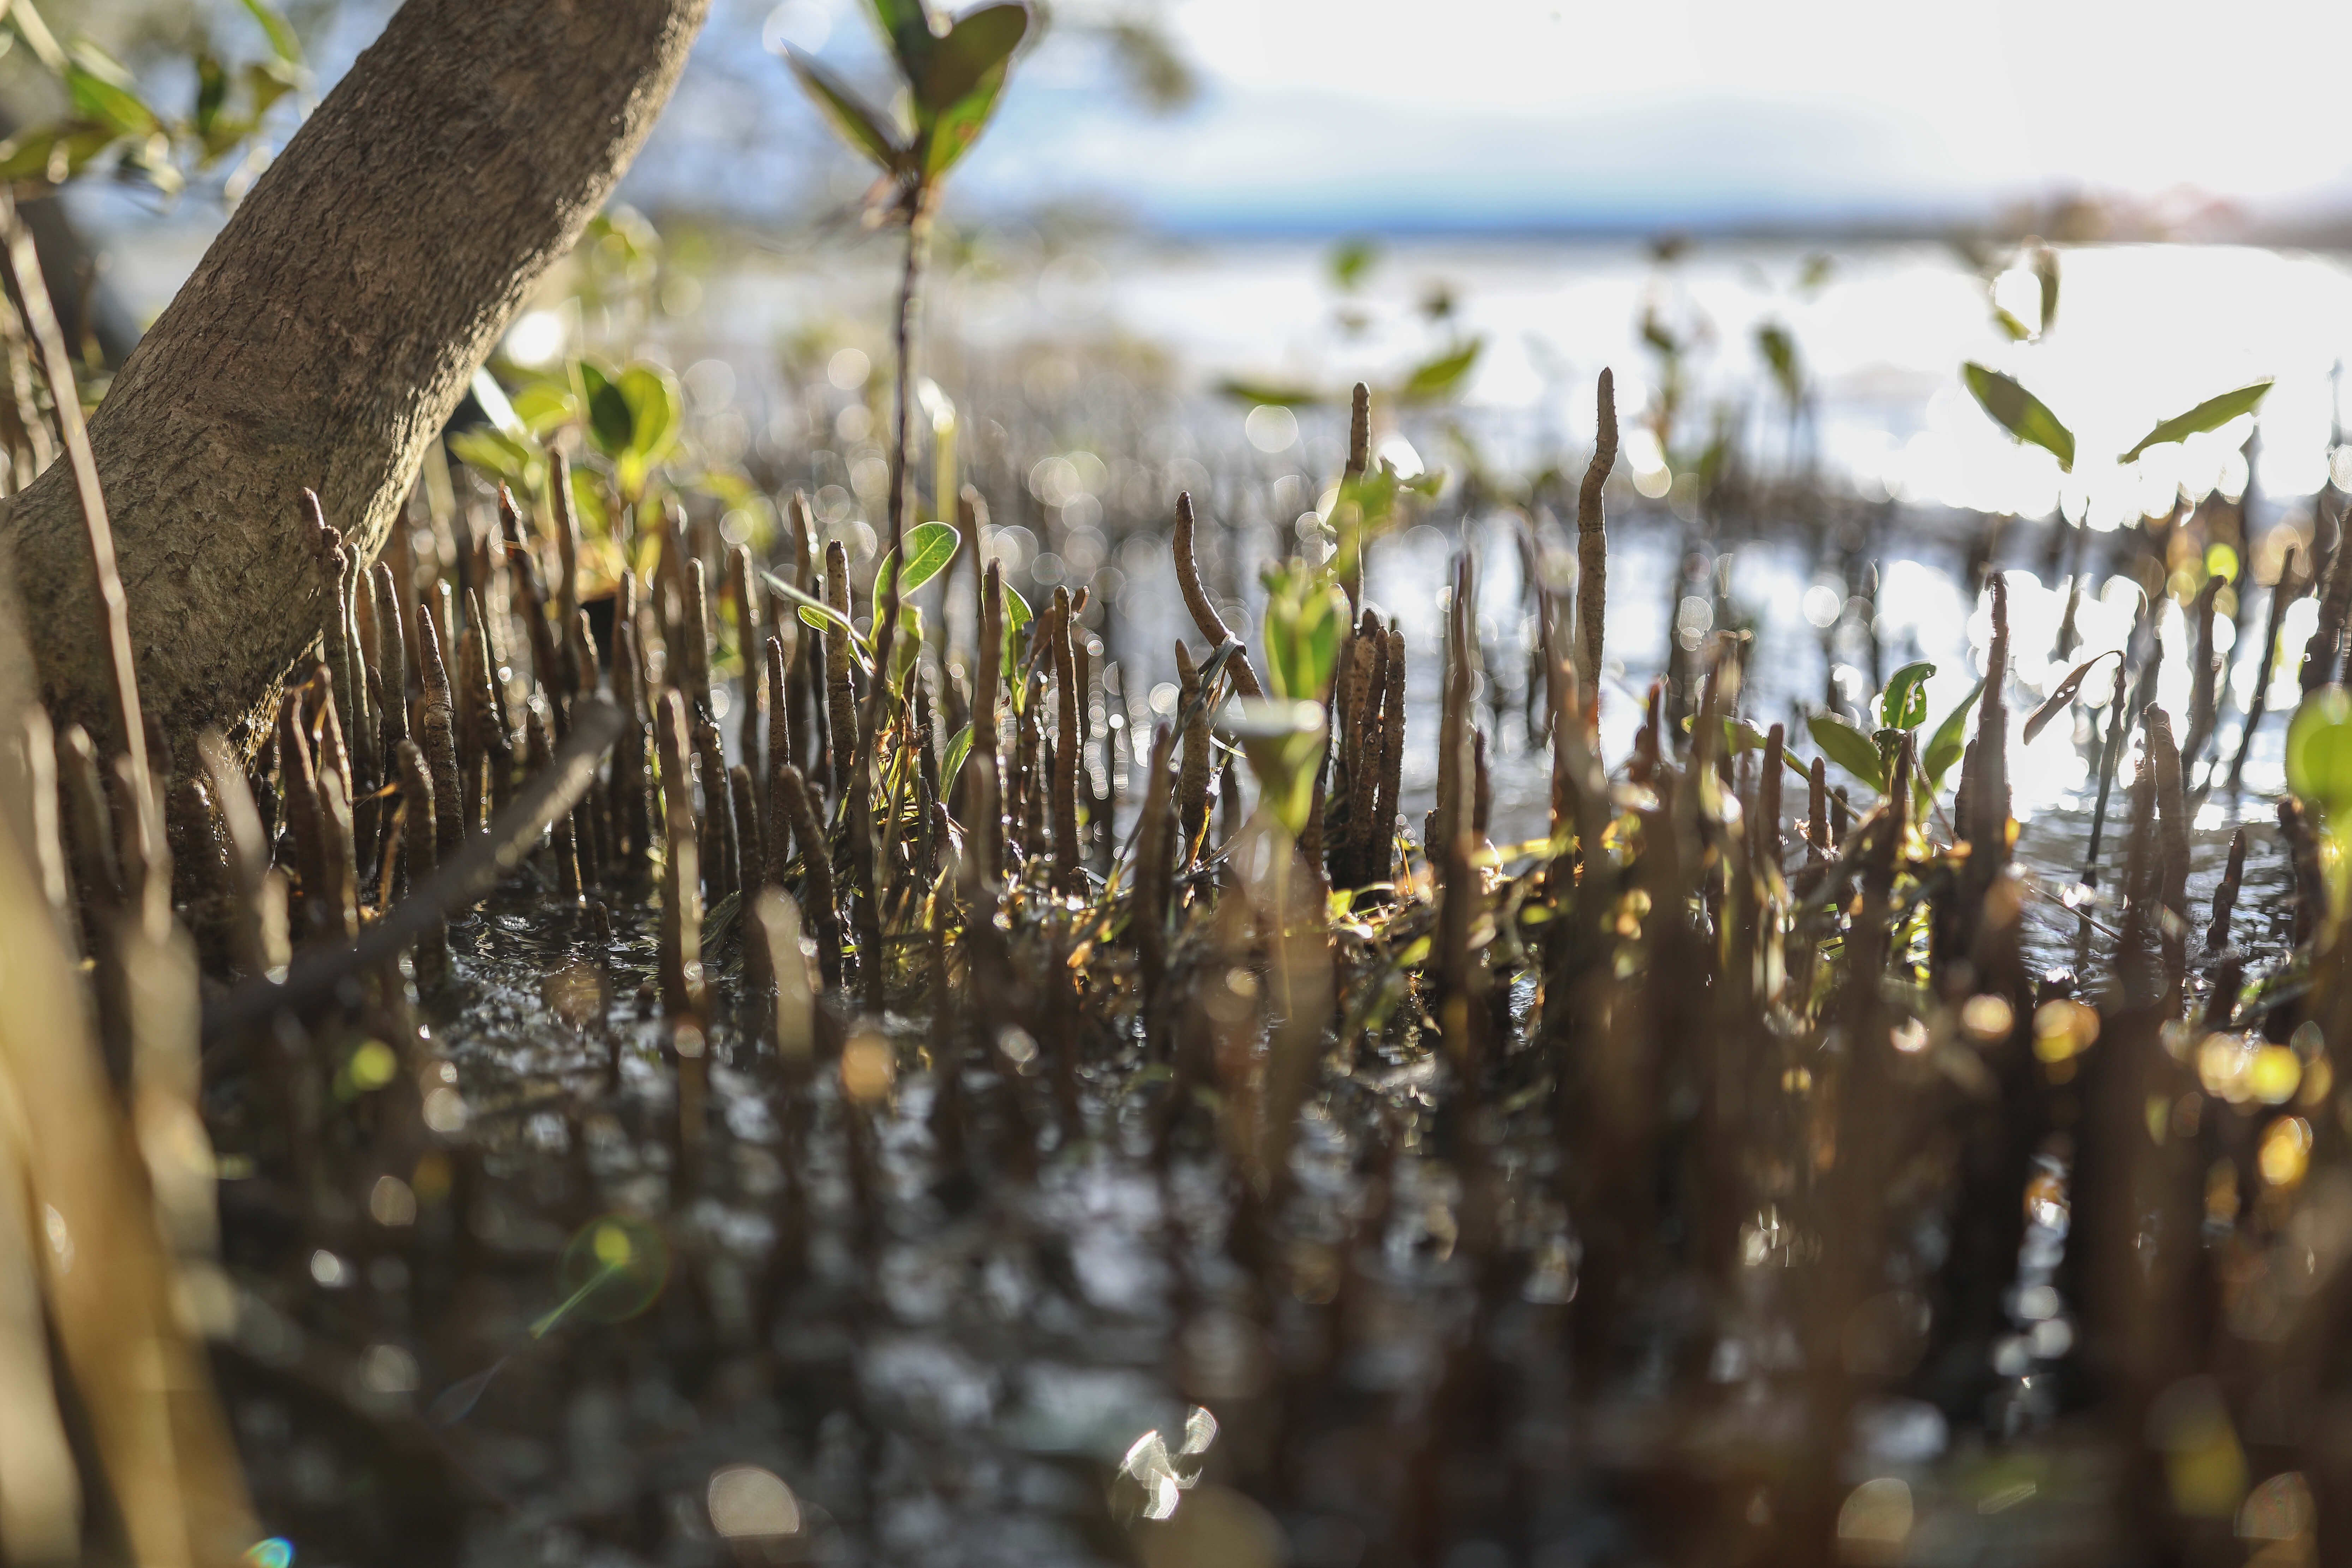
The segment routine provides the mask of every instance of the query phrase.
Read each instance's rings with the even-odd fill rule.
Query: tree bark
[[[667,100],[710,0],[408,0],[257,184],[116,379],[89,428],[115,532],[145,710],[176,734],[210,722],[251,743],[267,732],[268,692],[317,637],[333,603],[334,580],[296,505],[301,488],[316,489],[330,522],[370,557],[384,540],[423,456],[512,316],[604,201]],[[14,559],[21,612],[53,714],[110,735],[100,627],[71,474],[55,464],[0,515],[0,557]]]

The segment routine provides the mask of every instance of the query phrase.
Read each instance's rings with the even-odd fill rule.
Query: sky
[[[2352,121],[2340,83],[2352,61],[2352,6],[2328,0],[1983,0],[1966,5],[1903,0],[1054,0],[1055,25],[1023,59],[997,121],[956,177],[957,200],[987,216],[1017,214],[1048,202],[1093,207],[1179,233],[1283,233],[1924,228],[1995,218],[2018,204],[2083,195],[2147,213],[2199,237],[2285,231],[2332,219],[2352,236]],[[773,50],[791,39],[882,98],[889,75],[862,0],[715,0],[686,75],[623,193],[653,211],[696,207],[782,224],[852,201],[863,184],[792,82]],[[1126,89],[1088,23],[1154,16],[1201,87],[1188,108],[1157,114]],[[381,28],[395,0],[344,0],[306,42],[322,94]]]
[[[2188,209],[2216,197],[2260,218],[2352,209],[2352,148],[2339,80],[2352,56],[2352,7],[2299,0],[2207,4],[2003,0],[1961,6],[1867,0],[1652,0],[1606,5],[1565,0],[1167,0],[1160,14],[1202,86],[1193,106],[1163,117],[1108,89],[1099,53],[1060,39],[1028,59],[999,122],[961,176],[968,199],[996,205],[1053,195],[1111,202],[1147,220],[1180,229],[1526,228],[1899,222],[1988,213],[2009,202],[2081,193]],[[793,0],[755,9],[764,36],[795,37],[851,71],[877,63],[857,0]],[[709,58],[741,49],[746,19],[723,0],[703,48]],[[1065,0],[1062,16],[1085,15],[1088,0]]]

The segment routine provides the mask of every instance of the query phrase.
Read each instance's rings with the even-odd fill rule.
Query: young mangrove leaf
[[[2289,786],[2298,797],[2320,809],[2332,833],[2341,833],[2352,820],[2352,700],[2339,686],[2323,686],[2304,700],[2290,724],[2286,752],[2286,770]]]
[[[856,629],[854,624],[829,605],[802,591],[787,580],[772,572],[762,572],[761,575],[772,593],[794,604],[803,623],[820,632],[835,629],[845,632],[852,647],[866,667],[871,667],[872,655],[865,638]]]
[[[1764,323],[1756,330],[1757,345],[1783,396],[1792,405],[1799,403],[1803,395],[1803,377],[1793,336],[1785,325],[1776,321]]]
[[[1965,719],[1984,690],[1984,681],[1980,679],[1971,690],[1937,727],[1920,758],[1921,770],[1931,791],[1937,789],[1949,768],[1964,755],[1966,744]]]
[[[2056,458],[2063,471],[2071,472],[2075,454],[2075,437],[2041,400],[2009,376],[1971,361],[1962,366],[1963,378],[1973,395],[1988,415],[2020,440],[2040,447]]]
[[[928,181],[943,174],[967,152],[984,127],[1002,94],[1011,58],[1025,35],[1030,18],[1024,4],[1007,3],[982,6],[957,19],[941,37],[924,34],[911,58],[901,53],[916,112],[921,176]]]
[[[2028,719],[2022,728],[2021,737],[2024,743],[2030,744],[2046,725],[2071,703],[2090,670],[2105,658],[2119,656],[2120,650],[2111,649],[2095,656],[2074,668]]]
[[[1825,756],[1850,773],[1883,791],[1886,775],[1878,747],[1870,736],[1853,724],[1833,715],[1817,714],[1808,719],[1808,731]]]
[[[1002,643],[1000,668],[1005,672],[1014,710],[1019,711],[1025,702],[1026,685],[1012,674],[1017,669],[1023,633],[1032,621],[1033,613],[1025,598],[1006,582],[1003,585]]]
[[[1322,701],[1328,695],[1349,617],[1347,601],[1328,573],[1295,560],[1279,568],[1270,568],[1261,576],[1268,595],[1265,615],[1265,634],[1268,661],[1267,678],[1275,697],[1297,700]]]
[[[924,621],[919,608],[912,605],[902,604],[898,619],[898,635],[893,639],[891,663],[891,683],[894,689],[902,688],[921,650],[924,638]]]
[[[528,382],[512,395],[511,408],[530,435],[541,437],[561,426],[576,422],[582,416],[582,403],[566,380],[559,377],[542,377]]]
[[[615,457],[622,490],[633,495],[640,492],[654,468],[675,446],[682,430],[682,400],[677,382],[667,370],[647,363],[635,363],[623,372],[615,385],[631,416],[629,437]]]
[[[576,370],[588,416],[588,434],[592,442],[604,456],[616,458],[632,445],[635,416],[627,397],[623,394],[613,374],[594,360],[577,361]]]
[[[534,490],[543,484],[545,458],[536,443],[486,425],[451,436],[447,443],[453,455],[487,477],[506,482],[520,490]]]
[[[1340,239],[1328,253],[1326,264],[1332,285],[1343,291],[1352,291],[1362,283],[1380,256],[1379,247],[1373,240],[1360,236]]]
[[[1267,699],[1236,699],[1226,710],[1224,725],[1240,742],[1260,785],[1262,799],[1295,839],[1303,830],[1311,808],[1316,762],[1325,742],[1324,709],[1318,701]]]
[[[1396,390],[1395,396],[1403,403],[1445,400],[1457,393],[1475,365],[1485,345],[1484,338],[1475,338],[1412,369]]]
[[[1769,737],[1749,722],[1727,716],[1722,720],[1724,742],[1727,753],[1735,755],[1765,751],[1769,745]],[[1784,748],[1781,758],[1789,771],[1801,779],[1810,779],[1809,769]],[[1685,732],[1692,732],[1695,718],[1686,716],[1682,722]]]
[[[1905,665],[1889,679],[1880,698],[1880,715],[1884,725],[1906,731],[1916,728],[1927,719],[1926,681],[1936,673],[1937,668],[1932,662],[1922,660]]]
[[[2152,446],[2179,442],[2189,436],[2214,430],[2242,415],[2251,413],[2260,405],[2273,384],[2273,377],[2214,396],[2180,414],[2159,422],[2132,447],[2119,456],[2118,462],[2131,463]]]
[[[900,595],[911,595],[940,573],[951,562],[961,539],[954,526],[939,521],[920,524],[907,534],[907,565],[898,583]],[[887,579],[877,573],[877,601]],[[886,572],[891,564],[886,560]]]
[[[797,49],[786,49],[785,61],[835,131],[856,151],[862,153],[887,174],[903,175],[910,171],[911,153],[887,125],[885,115],[868,106],[820,63]]]
[[[73,47],[64,79],[76,118],[106,126],[121,136],[148,137],[163,130],[162,121],[137,93],[135,81],[123,67],[93,45],[82,40]]]
[[[1292,384],[1265,383],[1244,378],[1227,378],[1219,382],[1217,389],[1223,395],[1255,405],[1295,408],[1316,405],[1327,400],[1323,395],[1313,389]]]
[[[972,744],[974,730],[969,722],[960,728],[950,739],[946,748],[940,773],[940,789],[943,794],[952,789]]]

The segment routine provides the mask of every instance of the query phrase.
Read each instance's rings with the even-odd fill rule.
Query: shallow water
[[[1064,1142],[1037,1081],[971,1073],[972,1137],[1000,1148],[1016,1097],[1046,1131],[1034,1181],[969,1181],[938,1157],[923,1019],[884,1019],[898,1076],[856,1137],[836,1073],[798,1088],[722,1014],[704,1045],[705,1112],[691,1148],[680,1142],[682,1073],[646,991],[656,961],[648,908],[615,894],[613,942],[552,907],[535,866],[456,931],[464,1002],[432,1023],[463,1094],[470,1141],[403,1226],[368,1224],[362,1195],[330,1194],[321,1218],[294,1222],[257,1184],[228,1183],[223,1198],[243,1307],[223,1375],[265,1516],[313,1563],[719,1563],[712,1485],[732,1467],[757,1466],[787,1482],[803,1527],[772,1560],[941,1563],[1152,1562],[1294,1562],[1336,1567],[1429,1559],[1443,1518],[1449,1563],[1591,1561],[1637,1548],[1606,1496],[1670,1480],[1700,1419],[1706,1448],[1782,1450],[1801,1434],[1801,1405],[1775,1376],[1775,1286],[1762,1268],[1715,1352],[1722,1406],[1567,1400],[1575,1234],[1549,1179],[1562,1158],[1540,1097],[1505,1106],[1487,1132],[1516,1279],[1500,1298],[1454,1251],[1464,1178],[1423,1142],[1443,1098],[1425,1045],[1371,1045],[1310,1102],[1297,1152],[1286,1294],[1267,1301],[1224,1250],[1233,1194],[1223,1157],[1199,1145],[1156,1167],[1146,1115],[1154,1077],[1136,1050],[1095,1061],[1081,1082],[1082,1133]],[[1988,1547],[2054,1561],[2087,1542],[2100,1478],[2096,1458],[2063,1440],[2002,1447],[1927,1402],[1896,1397],[1865,1408],[1855,1462],[1908,1480],[1920,1515],[1914,1561],[1963,1561]],[[1838,667],[1868,664],[1870,635],[1852,621],[1828,637],[1804,614],[1815,571],[1806,542],[1785,527],[1725,551],[1708,612],[1754,630],[1742,713],[1761,726],[1822,701]],[[1932,513],[1879,566],[1878,664],[1932,658],[1931,723],[1976,679],[1986,628],[1953,583],[1968,541]],[[2014,757],[2033,966],[2076,966],[2079,921],[2061,901],[2080,879],[2090,824],[2076,736],[2063,722]],[[1606,753],[1624,757],[1643,688],[1664,659],[1669,575],[1692,534],[1671,512],[1629,509],[1613,530]],[[1524,613],[1508,524],[1479,520],[1480,624],[1502,712],[1492,748],[1498,843],[1542,834],[1549,764],[1517,718]],[[2283,718],[2256,742],[2243,799],[2209,798],[2193,834],[2189,895],[2197,929],[2238,823],[2252,839],[2232,941],[2256,954],[2282,951],[2287,876],[2262,792],[2277,784]],[[1432,790],[1438,608],[1427,595],[1456,538],[1423,524],[1374,551],[1368,594],[1401,617],[1412,658],[1405,818],[1416,823]],[[564,1311],[579,1243],[617,1214],[660,1265],[641,1299]],[[2054,615],[2021,536],[2011,576],[2017,641],[2012,726],[2064,669],[2045,657]],[[2065,1350],[2044,1335],[2012,1372],[2002,1422],[2030,1439],[2053,1418],[2029,1387]],[[1480,1451],[1441,1450],[1436,1395],[1488,1401]],[[1144,647],[1180,629],[1139,571],[1117,634]],[[292,1227],[313,1254],[309,1278],[272,1279],[258,1262]],[[1511,1374],[1508,1387],[1448,1378],[1468,1335]],[[1664,1345],[1702,1307],[1669,1291],[1652,1303]],[[2129,611],[2081,617],[2092,648],[2126,632]],[[1150,721],[1142,659],[1121,689],[1131,722]],[[2059,1242],[2030,1239],[2025,1279],[2046,1279]],[[1213,1412],[1214,1437],[1185,1455],[1188,1412]],[[2102,884],[2117,881],[2123,834],[2110,820]],[[732,994],[730,943],[710,948],[720,995]]]

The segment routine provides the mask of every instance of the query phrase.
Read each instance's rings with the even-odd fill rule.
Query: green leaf
[[[2021,730],[2022,742],[2030,745],[2043,728],[2072,703],[2089,672],[2099,663],[2109,657],[2119,657],[2121,650],[2110,649],[2079,664],[2064,677],[2027,720]]]
[[[1026,600],[1007,583],[1003,587],[1003,643],[1000,668],[1013,686],[1016,710],[1022,700],[1022,684],[1014,676],[1020,632],[1031,623],[1033,613]]]
[[[1327,265],[1333,284],[1343,291],[1352,291],[1359,287],[1379,258],[1379,249],[1374,241],[1365,237],[1356,237],[1342,239],[1335,245],[1329,255]]]
[[[194,125],[198,137],[209,142],[227,100],[229,79],[226,68],[218,58],[207,50],[196,55],[194,62],[198,83],[194,113]]]
[[[1228,710],[1224,726],[1240,741],[1254,773],[1258,777],[1262,800],[1295,838],[1302,832],[1312,807],[1312,793],[1318,758],[1325,743],[1324,710],[1319,701],[1237,699]]]
[[[1986,413],[2020,440],[2042,447],[2058,459],[2062,471],[2071,472],[2075,454],[2075,437],[2042,402],[2013,379],[1972,361],[1962,365],[1963,380]]]
[[[532,444],[492,426],[480,426],[450,436],[447,446],[456,457],[488,478],[504,480],[520,491],[535,490],[543,480],[544,458]]]
[[[1472,341],[1413,368],[1394,394],[1401,402],[1440,401],[1455,395],[1474,366],[1484,347],[1484,338]]]
[[[1243,378],[1226,378],[1217,384],[1220,395],[1257,405],[1288,407],[1312,406],[1326,401],[1322,395],[1311,389],[1293,384],[1259,382]]]
[[[83,42],[76,46],[66,73],[66,85],[77,118],[110,127],[120,135],[145,137],[162,129],[162,121],[138,95],[129,72],[94,47]]]
[[[1758,328],[1756,335],[1759,351],[1764,358],[1784,398],[1793,405],[1801,401],[1803,391],[1803,380],[1793,337],[1785,326],[1777,322],[1769,322]]]
[[[575,466],[570,469],[573,513],[583,531],[592,536],[598,533],[611,534],[612,522],[607,511],[604,489],[597,476],[584,466]]]
[[[582,360],[575,365],[588,413],[588,434],[593,444],[606,457],[616,457],[630,447],[634,439],[635,414],[609,371],[593,360]]]
[[[1890,679],[1880,698],[1880,713],[1883,724],[1898,729],[1910,730],[1924,722],[1927,715],[1926,681],[1936,673],[1937,666],[1922,659],[1904,666]]]
[[[632,415],[631,436],[625,451],[649,467],[659,461],[675,446],[682,428],[682,399],[677,383],[667,370],[650,363],[634,363],[624,372],[616,384]]]
[[[0,143],[0,181],[11,182],[40,180],[58,184],[77,173],[118,140],[118,133],[110,126],[68,121],[26,131]]]
[[[580,402],[566,381],[546,376],[525,384],[512,395],[511,405],[517,416],[533,435],[540,436],[579,418]]]
[[[1871,737],[1849,722],[1833,715],[1817,714],[1808,720],[1808,731],[1826,758],[1881,792],[1885,787],[1885,773],[1878,747]]]
[[[795,605],[800,618],[803,624],[819,632],[839,631],[845,633],[851,646],[860,658],[862,667],[870,667],[872,655],[864,639],[850,621],[830,606],[804,593],[787,580],[772,572],[761,572],[761,577],[774,595]]]
[[[299,66],[301,60],[300,46],[292,26],[279,12],[261,0],[243,0],[244,7],[263,30],[277,58],[289,66]]]
[[[2036,248],[2033,268],[2040,287],[2041,300],[2039,331],[2045,335],[2053,329],[2058,306],[2060,283],[2058,259],[2056,251],[2046,245]]]
[[[2118,461],[2127,463],[2136,459],[2150,447],[2180,441],[2189,436],[2211,431],[2257,408],[2273,384],[2273,378],[2266,379],[2215,396],[2183,413],[2159,422],[2131,448],[2119,456]]]
[[[973,743],[973,726],[967,721],[950,739],[946,748],[940,773],[940,789],[943,795],[951,791]]]
[[[1769,736],[1748,721],[1726,716],[1721,721],[1723,742],[1727,754],[1734,755],[1766,751],[1769,743]],[[1810,780],[1810,773],[1806,766],[1783,746],[1782,758],[1785,766],[1801,780]],[[1693,732],[1695,716],[1686,716],[1682,722],[1685,733]]]
[[[677,443],[682,426],[682,399],[677,381],[665,368],[638,363],[625,369],[612,388],[627,408],[630,421],[628,441],[615,456],[615,478],[625,495],[641,495],[654,469]]]
[[[906,535],[908,564],[898,582],[898,590],[902,596],[913,594],[946,568],[952,560],[961,542],[960,531],[951,525],[940,521],[920,524]]]
[[[1264,616],[1268,682],[1276,698],[1319,702],[1328,697],[1348,618],[1347,600],[1328,573],[1294,560],[1262,575],[1268,596]]]
[[[2340,687],[2325,686],[2313,692],[2299,707],[2290,725],[2286,752],[2288,784],[2297,796],[2321,809],[2332,831],[2340,831],[2352,818],[2352,700]]]
[[[1938,726],[1921,757],[1922,769],[1931,791],[1939,788],[1943,778],[1949,769],[1965,752],[1965,718],[1983,692],[1985,682],[1980,679],[1970,692]]]
[[[907,62],[913,58],[943,29],[929,0],[869,0],[869,5],[883,35],[899,58],[903,68],[912,71]]]
[[[894,689],[903,688],[908,675],[919,658],[924,639],[924,621],[919,608],[910,604],[902,604],[898,619],[898,632],[892,643],[891,668],[891,683]]]
[[[809,602],[802,602],[797,606],[797,615],[803,624],[819,632],[839,631],[843,634],[861,670],[870,673],[873,658],[871,649],[851,623],[829,608]]]
[[[979,7],[957,18],[943,36],[932,37],[929,29],[908,35],[920,39],[912,60],[904,60],[919,127],[932,124],[976,93],[992,76],[1001,84],[1004,68],[1026,34],[1030,19],[1026,5],[1010,1]]]
[[[999,66],[972,90],[940,113],[919,133],[920,172],[927,182],[946,174],[971,148],[992,114],[1004,85],[1004,67]]]
[[[248,92],[252,100],[252,117],[255,123],[277,102],[295,89],[294,69],[274,61],[263,62],[248,62],[244,72]]]
[[[864,153],[886,173],[903,175],[909,168],[909,151],[887,124],[884,116],[868,106],[816,60],[789,47],[784,54],[785,61],[836,133],[856,151]]]

